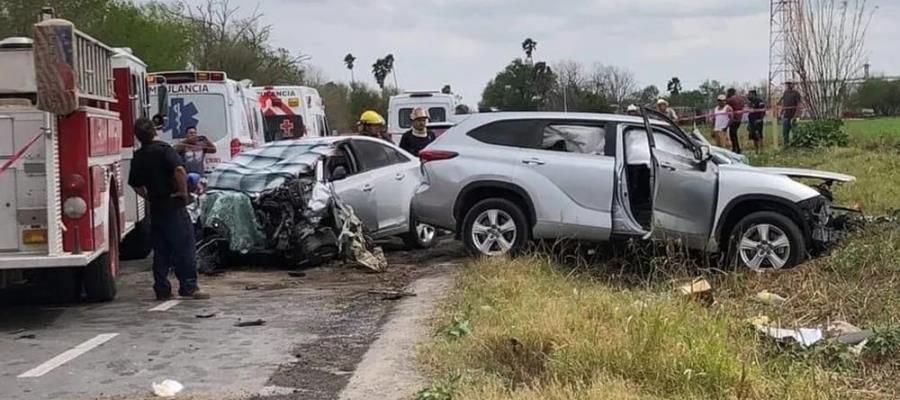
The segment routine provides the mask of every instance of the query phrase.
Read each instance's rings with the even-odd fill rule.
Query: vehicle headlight
[[[66,199],[63,205],[63,211],[65,216],[71,219],[79,219],[83,217],[86,213],[87,209],[87,203],[81,197],[73,196]]]

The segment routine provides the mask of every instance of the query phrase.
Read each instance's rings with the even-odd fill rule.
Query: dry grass
[[[637,398],[713,399],[718,398],[765,399],[776,397],[815,399],[830,398],[831,380],[826,372],[816,367],[796,368],[787,357],[766,357],[763,348],[746,324],[716,309],[709,309],[670,293],[642,289],[620,290],[592,281],[588,275],[576,274],[535,256],[512,260],[495,259],[473,262],[461,275],[458,292],[438,320],[467,319],[473,327],[473,333],[458,339],[447,337],[437,339],[424,349],[422,359],[437,377],[465,370],[456,398],[528,399],[533,398],[606,398],[599,394],[617,393]]]

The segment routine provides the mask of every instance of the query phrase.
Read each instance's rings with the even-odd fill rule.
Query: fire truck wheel
[[[118,271],[119,257],[119,236],[118,223],[117,219],[118,215],[114,206],[110,205],[109,210],[110,210],[107,225],[109,232],[108,236],[109,248],[107,252],[102,254],[87,266],[84,272],[84,286],[86,295],[88,300],[94,302],[101,302],[110,301],[115,298],[117,291],[115,279]]]
[[[136,224],[134,228],[124,239],[121,243],[121,247],[120,260],[141,260],[147,258],[152,250],[152,246],[151,237],[149,216]]]

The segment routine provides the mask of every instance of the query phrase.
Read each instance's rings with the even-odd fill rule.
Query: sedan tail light
[[[419,155],[420,159],[424,162],[444,160],[451,159],[457,157],[458,153],[450,151],[436,150],[429,149],[425,149],[421,151],[420,150]]]

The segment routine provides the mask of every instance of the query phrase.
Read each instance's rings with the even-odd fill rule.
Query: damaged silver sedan
[[[274,254],[289,264],[306,266],[320,264],[338,257],[378,271],[385,269],[386,261],[373,239],[400,235],[410,247],[425,248],[433,246],[436,231],[430,226],[416,223],[410,216],[410,200],[422,181],[418,160],[392,144],[364,137],[328,137],[273,142],[256,149],[242,153],[231,161],[220,165],[209,176],[206,190],[199,199],[197,225],[199,234],[198,257],[202,273],[219,268],[227,254]]]

